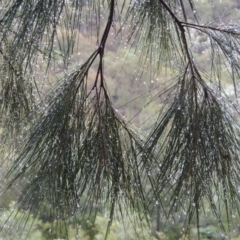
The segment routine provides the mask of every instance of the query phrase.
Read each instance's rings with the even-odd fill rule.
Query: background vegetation
[[[160,89],[164,89],[175,75],[177,68],[171,67],[167,65],[162,67],[157,71],[149,64],[139,65],[139,59],[141,52],[135,43],[129,43],[123,32],[116,36],[113,28],[108,40],[110,44],[106,46],[106,52],[104,58],[105,76],[111,99],[116,109],[120,113],[128,120],[133,122],[134,127],[139,128],[142,133],[148,133],[156,121],[158,112],[166,98],[165,94],[155,97]],[[229,235],[226,234],[210,209],[209,203],[205,202],[206,213],[200,212],[199,223],[193,221],[187,236],[185,236],[185,230],[186,212],[177,210],[166,222],[165,216],[161,210],[170,208],[167,197],[165,202],[161,203],[161,209],[157,200],[153,198],[151,204],[153,210],[149,216],[150,228],[148,222],[135,220],[133,211],[122,213],[122,209],[117,209],[118,213],[114,219],[107,239],[136,239],[136,235],[140,239],[193,239],[197,239],[200,233],[201,239],[226,239],[230,237],[235,240],[240,239],[240,228],[238,214],[233,212]],[[69,43],[72,39],[64,27],[57,28],[58,36],[53,45],[54,53],[52,57],[54,61],[50,63],[42,56],[24,74],[32,79],[31,84],[37,82],[38,88],[34,90],[29,98],[34,98],[36,104],[41,102],[54,86],[61,84],[61,78],[81,64],[89,57],[89,53],[94,50],[97,39],[95,34],[90,35],[89,31],[102,33],[104,29],[104,24],[98,29],[93,20],[91,29],[84,27],[79,30],[74,30],[73,34],[77,32],[78,37],[72,49],[69,49]],[[1,213],[0,220],[1,232],[3,240],[17,239],[17,234],[12,226],[20,227],[24,226],[22,230],[22,239],[35,239],[43,240],[60,238],[52,233],[52,219],[41,210],[37,209],[40,213],[37,218],[28,210],[23,208],[16,213],[14,205],[16,200],[21,194],[18,184],[3,194],[0,203]],[[24,120],[22,111],[12,113],[11,109],[1,117],[1,158],[5,159],[0,170],[3,177],[10,164],[8,157],[26,135],[29,125]],[[81,211],[75,216],[66,220],[70,225],[66,227],[62,222],[63,229],[69,233],[69,239],[104,239],[109,222],[107,209],[103,208],[97,216],[92,213],[85,219],[81,219]],[[196,8],[203,23],[216,22],[221,25],[240,16],[239,12],[240,4],[238,0],[210,0],[196,1]],[[210,72],[210,65],[211,59],[208,52],[209,48],[209,43],[205,37],[197,33],[192,33],[192,48],[197,61],[202,68]],[[226,77],[222,84],[230,95],[234,95],[234,90],[225,68],[221,66],[221,74]],[[88,73],[88,82],[94,83],[99,65],[95,64]],[[17,87],[17,92],[8,92],[9,96],[0,97],[0,101],[4,104],[4,99],[8,97],[12,99],[12,104],[18,104],[14,102],[14,95],[21,94],[21,88]],[[229,227],[229,216],[222,214],[223,225]],[[12,128],[15,123],[14,118],[21,119],[21,128]],[[107,18],[107,13],[103,12],[101,16],[105,23]],[[5,178],[0,178],[2,187],[4,189]],[[192,16],[191,8],[186,15]],[[48,73],[44,71],[47,65],[49,69]],[[28,108],[37,109],[34,104]],[[196,224],[201,227],[198,233]],[[228,12],[233,12],[223,18]],[[34,113],[31,119],[34,123]],[[33,68],[35,75],[31,75]],[[154,100],[149,104],[150,98]],[[145,187],[150,189],[150,184]],[[0,56],[4,59],[4,53]],[[50,206],[44,206],[44,210]],[[4,89],[2,84],[0,90]]]

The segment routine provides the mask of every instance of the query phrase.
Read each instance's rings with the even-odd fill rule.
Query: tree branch
[[[170,7],[166,4],[164,0],[159,0],[160,3],[166,10],[171,16],[175,22],[181,33],[182,42],[184,47],[185,53],[186,51],[187,58],[189,62],[192,74],[193,76],[194,74],[194,63],[191,55],[189,49],[187,42],[184,26],[182,20],[181,22],[173,12]]]

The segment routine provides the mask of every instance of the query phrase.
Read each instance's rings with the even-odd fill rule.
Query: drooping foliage
[[[193,0],[148,0],[130,1],[111,0],[83,1],[75,0],[65,1],[61,0],[43,1],[12,0],[0,2],[2,10],[0,14],[0,62],[1,70],[0,83],[1,135],[6,146],[13,144],[16,149],[6,158],[2,159],[2,166],[7,168],[2,196],[14,186],[18,185],[22,189],[15,207],[26,211],[26,215],[18,223],[10,224],[9,229],[26,223],[30,211],[35,217],[42,211],[46,212],[53,225],[53,234],[67,238],[67,224],[73,223],[77,214],[83,218],[94,217],[104,209],[108,212],[109,223],[105,233],[108,233],[117,207],[122,217],[125,210],[130,216],[132,211],[137,211],[140,220],[152,213],[152,198],[162,205],[163,201],[169,200],[169,207],[161,209],[167,221],[176,211],[184,211],[186,215],[185,223],[188,227],[196,220],[196,224],[199,229],[199,211],[205,211],[203,203],[208,202],[210,208],[224,231],[230,230],[232,211],[239,211],[239,174],[240,167],[239,148],[240,144],[239,111],[224,91],[222,83],[225,77],[229,77],[237,95],[239,72],[239,41],[240,33],[237,22],[221,23],[217,21],[205,24],[201,22]],[[120,113],[112,101],[107,87],[108,83],[104,71],[108,66],[103,62],[111,29],[118,35],[126,36],[127,43],[141,52],[140,64],[149,65],[157,72],[164,67],[171,67],[176,75],[148,104],[163,96],[165,100],[161,103],[157,119],[151,130],[145,135]],[[97,35],[97,46],[81,64],[72,72],[68,67],[79,32],[86,32]],[[63,75],[52,90],[48,93],[41,93],[46,90],[35,78],[38,73],[38,65],[41,61],[45,74],[42,78],[42,83],[57,63],[58,56],[62,59]],[[206,37],[206,43],[210,56],[210,72],[206,73],[198,64],[192,48],[193,37],[199,34]],[[229,225],[226,229],[222,221],[222,211],[226,213]],[[89,75],[92,68],[97,68],[93,80]],[[228,74],[221,74],[224,67]],[[104,23],[106,28],[100,29]],[[19,140],[20,133],[23,139]]]

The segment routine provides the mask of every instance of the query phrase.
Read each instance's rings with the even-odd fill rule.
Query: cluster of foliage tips
[[[14,227],[19,237],[27,222],[44,212],[51,220],[53,236],[68,238],[67,226],[79,223],[79,215],[82,219],[95,218],[99,212],[106,211],[109,218],[105,238],[107,238],[116,213],[120,219],[125,215],[137,217],[133,222],[144,220],[151,227],[150,215],[156,210],[156,205],[166,222],[171,219],[175,213],[181,211],[185,213],[185,235],[193,222],[199,230],[200,211],[205,211],[206,202],[226,235],[231,229],[232,215],[239,217],[240,189],[240,138],[239,109],[224,91],[223,78],[228,78],[234,87],[236,100],[240,71],[240,28],[236,20],[222,23],[217,20],[204,24],[198,14],[193,0],[104,0],[15,0],[7,1],[1,0],[0,5],[0,131],[2,148],[1,153],[1,198],[5,197],[12,188],[19,188],[18,198],[14,208],[25,212],[20,219],[14,210],[9,217],[18,221],[5,221],[0,230],[2,235],[7,237]],[[139,63],[145,66],[150,66],[156,72],[167,66],[173,69],[175,76],[167,81],[166,86],[150,99],[148,105],[164,96],[156,116],[156,120],[149,131],[142,132],[118,111],[112,100],[107,86],[108,82],[104,72],[109,66],[103,62],[111,31],[117,35],[125,36],[127,43],[142,52]],[[73,70],[67,68],[72,55],[75,43],[83,28],[97,36],[97,46],[82,63]],[[195,59],[192,48],[194,35],[205,36],[210,60],[210,71],[201,68]],[[48,91],[43,87],[46,77],[55,64],[57,55],[61,57],[66,70],[57,84]],[[88,78],[92,67],[97,69],[94,78]],[[38,66],[41,62],[44,74],[39,74]],[[222,215],[227,216],[227,227],[222,221]],[[43,78],[41,82],[36,80],[37,77]],[[64,33],[59,33],[60,28],[64,29]],[[222,74],[223,68],[227,73]]]

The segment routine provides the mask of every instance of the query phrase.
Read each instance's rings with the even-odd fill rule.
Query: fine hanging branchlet
[[[83,65],[71,74],[65,74],[58,87],[47,96],[37,109],[33,126],[27,126],[29,133],[25,139],[8,159],[14,161],[5,178],[6,184],[3,194],[15,185],[20,186],[21,194],[15,207],[25,213],[19,221],[15,212],[11,215],[17,220],[6,224],[1,229],[5,238],[11,230],[19,228],[20,236],[31,214],[35,217],[44,211],[52,223],[52,236],[68,238],[67,225],[74,223],[79,224],[78,215],[83,219],[95,219],[98,213],[107,211],[109,219],[106,239],[117,207],[122,217],[126,208],[128,216],[136,209],[140,218],[148,218],[152,198],[164,206],[164,201],[168,201],[168,206],[161,209],[164,216],[168,221],[176,212],[184,212],[186,226],[196,223],[200,239],[200,214],[207,204],[225,232],[226,229],[222,220],[223,205],[230,230],[233,211],[239,213],[239,193],[238,189],[240,168],[239,149],[240,144],[238,119],[239,113],[224,94],[221,87],[221,79],[222,65],[226,66],[236,91],[239,77],[239,27],[233,23],[224,25],[212,24],[201,25],[192,0],[185,1],[181,0],[171,1],[166,0],[130,1],[124,23],[129,33],[128,40],[140,50],[145,65],[148,61],[158,70],[170,67],[175,71],[179,71],[176,84],[167,89],[168,98],[146,142],[118,112],[110,100],[104,73],[104,53],[107,41],[114,19],[117,0],[77,1],[50,0],[44,1],[13,0],[2,2],[3,6],[0,16],[0,51],[2,71],[0,88],[1,96],[0,111],[13,120],[21,121],[33,109],[32,86],[26,75],[33,70],[32,66],[39,56],[44,59],[48,70],[56,46],[53,40],[58,39],[58,47],[63,53],[64,67],[68,66],[73,49],[77,30],[85,19],[92,24],[96,19],[96,28],[92,28],[99,37],[100,30],[101,8],[107,5],[109,12],[107,23],[97,48]],[[209,77],[197,65],[191,48],[192,34],[197,32],[207,36],[211,57],[211,73]],[[93,84],[89,84],[88,74],[90,69],[98,59],[96,75]],[[189,19],[186,13],[187,6],[193,12],[193,18]],[[58,27],[64,27],[65,35],[62,37]]]
[[[52,221],[52,234],[59,236],[68,237],[67,232],[63,231],[63,226],[68,222],[74,222],[79,214],[82,219],[92,217],[94,222],[96,214],[104,209],[109,211],[109,223],[106,232],[107,238],[116,208],[120,209],[120,214],[127,211],[133,211],[142,212],[147,217],[145,185],[147,180],[145,166],[150,164],[148,160],[138,157],[145,152],[142,141],[132,126],[120,115],[112,104],[108,95],[106,84],[104,79],[103,60],[105,44],[112,24],[114,13],[114,0],[111,0],[109,19],[102,37],[99,47],[79,69],[62,79],[60,86],[47,97],[39,111],[37,120],[34,126],[30,129],[30,133],[17,150],[14,161],[6,176],[8,183],[4,193],[17,183],[22,187],[22,192],[15,206],[21,210],[29,210],[35,217],[43,211]],[[99,56],[99,63],[94,84],[89,91],[88,80],[88,71]],[[23,221],[27,221],[29,212],[28,211],[18,223],[10,224],[9,231]]]
[[[69,1],[59,0],[36,1],[32,0],[14,0],[10,2],[6,1],[6,3],[2,2],[2,6],[0,16],[0,41],[11,42],[11,48],[6,53],[10,59],[18,59],[19,63],[23,64],[24,59],[25,60],[26,68],[31,61],[34,55],[39,52],[45,52],[45,55],[49,57],[48,61],[50,61],[53,48],[54,42],[59,24],[66,29],[79,29],[85,20],[88,24],[94,19],[97,23],[98,28],[100,27],[99,23],[100,19],[99,15],[100,9],[104,1],[100,0],[77,1],[73,0]],[[67,21],[61,21],[60,18],[64,16]]]
[[[44,105],[47,106],[41,114],[39,120],[26,141],[20,148],[20,152],[8,174],[7,179],[11,179],[9,183],[8,188],[16,182],[20,182],[23,189],[17,205],[21,209],[29,209],[36,214],[41,211],[47,211],[42,206],[44,202],[48,206],[54,206],[48,213],[50,218],[55,220],[55,232],[60,231],[58,223],[76,214],[81,214],[82,219],[92,214],[95,216],[104,206],[109,209],[110,227],[116,206],[123,210],[126,206],[130,209],[146,212],[144,196],[144,185],[139,178],[144,175],[144,167],[147,163],[139,161],[139,152],[143,153],[142,141],[133,130],[131,130],[124,120],[113,107],[107,94],[105,86],[95,87],[87,97],[86,86],[86,72],[76,72],[71,74],[49,99]]]
[[[238,189],[240,165],[239,151],[240,149],[240,127],[237,121],[239,114],[226,96],[219,94],[219,90],[216,86],[212,88],[205,84],[206,80],[203,79],[204,74],[199,72],[195,67],[193,76],[189,65],[188,65],[176,84],[176,88],[171,92],[173,99],[165,111],[161,114],[155,126],[148,139],[145,147],[154,152],[158,160],[157,166],[158,172],[153,168],[152,196],[160,202],[169,201],[169,207],[163,210],[168,220],[177,211],[186,212],[186,224],[189,228],[192,222],[196,219],[198,230],[200,225],[200,211],[204,210],[204,203],[208,202],[210,208],[224,231],[231,230],[225,228],[222,222],[223,205],[230,225],[232,212],[236,211],[239,212],[239,202],[240,197]],[[218,201],[215,200],[217,196]]]
[[[6,138],[15,137],[21,132],[22,123],[28,121],[29,125],[29,119],[27,120],[26,118],[35,107],[35,98],[33,92],[33,88],[30,78],[31,80],[30,74],[24,73],[21,67],[15,68],[10,62],[6,63],[6,62],[0,60],[1,69],[3,73],[0,78],[0,113],[2,117],[1,120],[1,126],[4,130],[2,136],[5,136]],[[27,76],[29,78],[26,80]],[[0,53],[1,56],[1,50]]]
[[[171,60],[178,57],[179,46],[178,43],[180,43],[178,36],[175,32],[169,30],[174,28],[174,22],[172,22],[171,17],[167,13],[167,12],[161,5],[159,1],[135,1],[128,9],[126,16],[126,22],[130,21],[132,23],[129,28],[127,33],[128,35],[128,41],[133,43],[135,47],[135,43],[136,42],[140,43],[136,45],[136,46],[141,52],[141,58],[144,63],[148,57],[153,65],[157,63],[159,67],[163,62],[170,65]]]
[[[88,24],[94,20],[97,26],[98,32],[100,28],[100,17],[99,15],[101,6],[104,6],[104,1],[100,0],[79,1],[49,0],[45,1],[23,0],[14,0],[12,1],[1,1],[0,24],[0,64],[1,68],[0,87],[0,107],[3,118],[2,123],[6,123],[5,119],[11,119],[8,122],[9,128],[9,132],[17,132],[20,128],[20,123],[24,117],[28,117],[34,106],[33,92],[38,92],[39,81],[33,80],[31,76],[38,76],[38,64],[39,58],[45,62],[40,66],[44,68],[43,72],[48,71],[52,64],[55,51],[59,47],[65,63],[73,51],[74,44],[78,34],[76,34],[82,26],[84,22]],[[64,37],[59,29],[64,29],[67,40],[66,49],[61,45],[57,46],[54,40]]]

